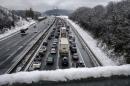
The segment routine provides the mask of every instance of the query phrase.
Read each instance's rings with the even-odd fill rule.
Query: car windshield
[[[123,86],[130,86],[130,0],[0,0],[0,86],[63,86]]]

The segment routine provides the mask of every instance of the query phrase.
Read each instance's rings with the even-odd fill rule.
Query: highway
[[[36,24],[36,28],[34,28],[34,25],[30,26],[28,30],[27,31],[27,35],[21,36],[20,32],[4,40],[0,41],[0,74],[2,74],[9,69],[12,64],[16,61],[17,61],[18,57],[16,56],[19,55],[23,51],[26,46],[27,48],[27,44],[31,42],[37,35],[45,30],[52,22],[52,18],[49,18],[41,22]]]
[[[90,58],[92,58],[89,54],[90,52],[85,48],[87,47],[83,44],[83,40],[81,40],[81,37],[80,39],[78,32],[77,34],[73,26],[66,21],[65,20],[59,19],[51,28],[51,29],[50,33],[48,33],[45,39],[42,39],[48,43],[47,47],[46,45],[47,50],[44,54],[44,56],[42,56],[42,60],[40,61],[41,65],[40,70],[53,70],[60,69],[73,68],[77,68],[76,64],[79,62],[82,62],[84,65],[84,67],[94,67],[99,65],[95,65],[95,62]],[[59,23],[59,20],[63,20],[62,21],[64,27],[64,23],[67,22],[67,25],[71,26],[70,27],[70,32],[71,34],[75,39],[76,46],[77,50],[77,52],[79,59],[77,61],[72,59],[73,54],[69,51],[68,60],[68,66],[63,66],[62,63],[63,57],[60,56],[59,51],[59,42],[57,43],[56,54],[51,54],[51,51],[53,43],[54,40],[57,39],[57,41],[60,41],[60,37],[56,38],[55,39],[56,34],[61,27],[59,28],[57,24]],[[47,58],[51,55],[54,59],[53,64],[50,64],[52,65],[47,64]],[[67,39],[69,39],[69,36],[70,34],[68,33]],[[71,45],[70,43],[69,47]],[[52,39],[47,39],[50,38]],[[31,66],[33,63],[32,61],[32,63]],[[52,35],[54,36],[51,36]]]
[[[56,18],[56,20],[54,24],[52,24],[54,19],[55,18],[49,18],[45,20],[37,24],[36,23],[36,28],[34,28],[35,25],[30,26],[28,30],[27,31],[27,35],[21,36],[20,32],[2,41],[0,41],[0,71],[1,69],[0,74],[2,74],[4,73],[11,68],[14,63],[19,62],[16,66],[18,66],[14,69],[10,69],[13,70],[11,73],[14,72],[24,71],[43,70],[49,70],[64,69],[69,68],[86,67],[90,67],[101,66],[95,58],[96,58],[88,47],[87,45],[75,29],[70,23],[65,20],[58,18]],[[69,47],[68,54],[64,56],[61,56],[59,43],[61,39],[61,27],[66,27],[66,29],[68,25],[69,27],[69,32],[66,32],[66,37],[69,43]],[[26,48],[29,47],[31,42],[35,40],[33,39],[37,40],[38,35],[42,33],[46,33],[41,36],[43,36],[36,45],[32,43],[32,47],[34,45],[30,51],[28,52],[26,52]],[[46,52],[43,52],[43,56],[42,57],[39,53],[39,49],[40,51],[41,47],[46,47]],[[75,44],[76,51],[73,53],[71,49],[71,48],[74,42],[76,45]],[[19,61],[18,61],[21,56],[23,52],[28,53],[28,54],[24,56],[24,59],[22,59]],[[54,44],[53,46],[55,40],[57,41],[56,43],[55,52],[57,53],[53,54],[51,53],[54,48]],[[53,59],[52,64],[48,64],[47,60],[51,57],[53,57]],[[67,57],[67,65],[63,65],[64,62],[63,58],[66,57]],[[78,59],[74,59],[74,54],[77,54]],[[47,46],[43,46],[44,41],[45,42],[47,42]],[[33,66],[34,64],[38,66],[34,66]],[[72,38],[69,37],[72,36]],[[74,40],[71,39],[74,38]],[[72,40],[73,42],[73,43],[71,42]],[[41,65],[39,66],[37,65]]]

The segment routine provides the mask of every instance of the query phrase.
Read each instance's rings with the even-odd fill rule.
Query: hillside
[[[101,47],[103,50],[103,51],[107,53],[109,57],[113,59],[113,60],[117,60],[117,59],[122,62],[123,64],[125,60],[128,63],[130,63],[130,2],[129,0],[125,0],[117,3],[111,2],[105,7],[104,7],[100,5],[93,8],[82,7],[76,10],[70,17],[70,19],[79,23],[85,30],[90,32],[93,36],[94,38],[98,40],[97,46]]]
[[[12,10],[12,14],[13,13],[24,18],[26,18],[26,10]],[[41,16],[41,13],[36,11],[32,11],[34,12],[34,15]]]
[[[15,26],[15,21],[16,23],[19,19],[19,17],[18,16],[13,14],[12,12],[5,8],[0,6],[0,30],[2,33],[3,28],[11,28],[11,26]]]

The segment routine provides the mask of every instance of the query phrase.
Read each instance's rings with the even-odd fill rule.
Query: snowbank
[[[19,23],[18,21],[16,27],[12,29],[7,31],[3,34],[0,34],[0,39],[4,38],[13,34],[14,36],[14,33],[18,32],[20,29],[29,27],[31,25],[35,23],[35,22],[36,21],[32,20],[28,22],[24,20],[20,20]]]
[[[120,66],[106,66],[102,67],[88,68],[76,68],[66,69],[62,70],[60,69],[53,71],[41,71],[25,72],[21,72],[12,74],[8,74],[0,75],[0,85],[8,84],[17,83],[29,83],[41,81],[59,81],[76,80],[89,78],[91,77],[96,78],[105,77],[109,77],[113,75],[123,75],[127,76],[130,75],[130,65],[124,65]]]
[[[92,37],[88,32],[83,30],[80,26],[76,24],[72,21],[66,18],[67,20],[68,21],[73,25],[78,32],[82,37],[84,40],[88,45],[93,52],[99,60],[104,66],[108,66],[113,65],[113,66],[117,64],[108,57],[107,56],[98,46],[97,48],[97,41],[94,39]],[[62,17],[61,16],[61,18],[62,18]],[[64,17],[63,16],[63,18],[64,18]]]

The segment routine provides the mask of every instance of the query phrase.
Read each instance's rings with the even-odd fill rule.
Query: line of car
[[[56,26],[57,27],[53,28],[52,32],[51,32],[46,41],[43,42],[43,44],[38,53],[34,59],[35,60],[31,63],[33,64],[31,65],[29,70],[39,70],[41,68],[42,58],[45,57],[47,51],[48,45],[50,48],[49,52],[48,50],[49,54],[47,56],[46,61],[46,65],[52,65],[54,64],[54,60],[58,53],[59,54],[61,53],[57,52],[60,50],[58,46],[61,44],[59,44],[60,42],[61,32],[60,28],[64,26],[66,29],[67,37],[66,37],[69,43],[69,48],[68,52],[70,49],[70,53],[72,57],[73,62],[77,63],[76,64],[76,67],[85,67],[84,63],[81,61],[79,61],[79,56],[77,50],[76,42],[75,41],[75,37],[73,36],[71,30],[70,32],[70,27],[67,25],[63,24],[64,23],[63,21],[62,25],[60,21]],[[61,60],[62,58],[61,63],[61,65],[64,66],[68,66],[69,64],[69,60],[70,56],[69,58],[68,54],[64,55],[60,55]],[[48,44],[48,41],[52,42],[50,43],[52,44]],[[63,49],[67,47],[65,46],[64,46]]]

